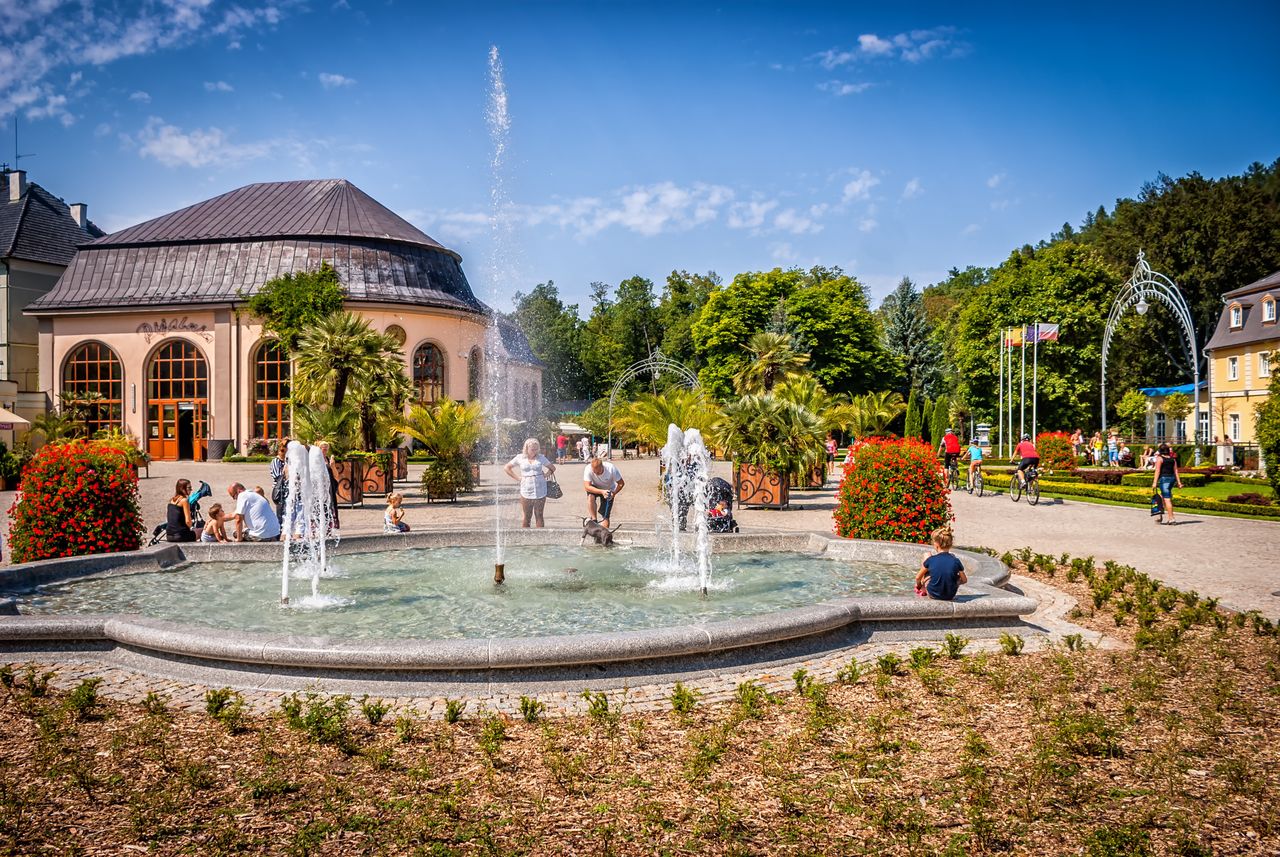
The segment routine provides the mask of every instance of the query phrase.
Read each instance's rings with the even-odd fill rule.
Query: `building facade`
[[[1195,384],[1189,383],[1183,385],[1139,388],[1138,392],[1147,397],[1147,411],[1143,437],[1158,442],[1189,443],[1192,414],[1176,420],[1165,414],[1164,403],[1169,395],[1181,394],[1194,404],[1195,398]],[[1199,437],[1206,441],[1213,436],[1209,411],[1202,402],[1207,396],[1208,381],[1200,381],[1202,403],[1200,413]]]
[[[1268,389],[1280,349],[1280,270],[1251,284],[1223,294],[1223,310],[1213,336],[1205,348],[1209,365],[1211,434],[1230,439],[1233,444],[1256,443],[1256,406],[1268,398]]]
[[[39,321],[39,378],[43,388],[83,399],[92,430],[116,427],[141,439],[142,447],[157,460],[205,459],[211,445],[245,447],[252,439],[282,437],[290,431],[290,361],[245,309],[245,300],[266,282],[285,273],[315,270],[324,262],[335,267],[347,297],[344,305],[402,343],[407,371],[420,402],[483,397],[486,334],[493,312],[473,295],[457,253],[447,249],[346,181],[325,180],[254,184],[87,243],[50,292],[27,308]],[[525,419],[540,409],[541,368],[520,331],[502,323],[502,402],[507,415]]]

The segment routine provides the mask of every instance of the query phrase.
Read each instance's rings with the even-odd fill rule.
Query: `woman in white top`
[[[523,517],[522,528],[528,528],[532,517],[537,528],[544,528],[544,510],[547,493],[547,477],[553,474],[556,468],[548,459],[540,454],[540,445],[537,439],[530,438],[525,441],[522,452],[505,465],[504,472],[520,484],[520,503]]]

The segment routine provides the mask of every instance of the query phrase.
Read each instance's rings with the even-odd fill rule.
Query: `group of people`
[[[569,460],[574,457],[583,462],[587,462],[595,458],[605,457],[607,448],[605,444],[593,446],[591,438],[584,436],[580,437],[576,442],[572,442],[563,432],[556,437],[556,463],[561,463]],[[574,455],[569,454],[571,445],[574,450]]]
[[[189,542],[274,541],[280,538],[280,520],[260,486],[250,491],[241,483],[233,483],[227,490],[234,504],[232,512],[228,514],[220,502],[209,506],[207,519],[202,523],[191,500],[192,488],[189,479],[178,479],[166,509],[165,539],[170,542],[184,543]]]
[[[1135,465],[1135,457],[1125,441],[1112,429],[1105,438],[1100,430],[1095,432],[1087,440],[1082,429],[1078,428],[1070,436],[1073,455],[1077,458],[1086,457],[1096,466],[1121,467],[1131,467]],[[1149,453],[1144,452],[1144,460]]]
[[[522,516],[522,528],[545,527],[545,506],[557,466],[542,454],[539,440],[530,437],[524,442],[521,452],[512,458],[503,468],[506,475],[519,483],[519,500]],[[597,456],[591,456],[584,469],[583,484],[587,502],[587,518],[609,528],[615,497],[625,488],[625,481],[616,465]],[[556,442],[567,439],[562,434]]]

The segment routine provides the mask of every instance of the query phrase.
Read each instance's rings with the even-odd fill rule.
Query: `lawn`
[[[1274,853],[1280,846],[1280,645],[1270,622],[1217,609],[1212,602],[1164,588],[1124,567],[1033,556],[1028,550],[1016,568],[1077,597],[1073,621],[1111,636],[1117,648],[1095,650],[1075,636],[1039,652],[1008,635],[1001,651],[970,653],[961,640],[846,667],[840,674],[798,674],[790,691],[744,682],[732,702],[712,705],[676,692],[671,711],[634,713],[613,697],[591,696],[588,715],[547,718],[530,699],[525,720],[466,710],[458,722],[425,721],[364,701],[301,697],[268,718],[245,715],[232,692],[209,694],[209,715],[172,710],[161,696],[139,706],[104,702],[90,681],[70,693],[51,690],[40,671],[0,670],[0,737],[7,751],[0,769],[0,852],[13,854],[230,853],[277,854],[849,854],[1224,855]]]
[[[1254,486],[1233,482],[1211,482],[1201,487],[1174,489],[1175,501],[1177,496],[1182,495],[1226,501],[1228,496],[1246,493],[1258,493],[1270,498],[1274,498],[1274,493],[1269,485]]]

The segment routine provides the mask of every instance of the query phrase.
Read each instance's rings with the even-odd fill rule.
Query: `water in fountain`
[[[332,575],[327,556],[327,539],[332,529],[333,511],[330,505],[329,481],[330,475],[323,451],[317,446],[307,447],[297,441],[291,441],[286,449],[287,491],[284,519],[281,523],[283,550],[281,604],[290,605],[289,582],[292,576],[311,579],[311,594],[299,601],[297,606],[308,608],[335,606],[347,603],[345,599],[322,596],[319,591],[319,578]]]
[[[487,121],[493,150],[490,163],[491,179],[491,210],[489,219],[492,243],[490,258],[490,305],[492,309],[486,334],[485,355],[485,395],[492,424],[492,436],[495,464],[500,462],[502,453],[502,419],[506,410],[506,354],[498,324],[497,303],[500,298],[500,283],[511,279],[510,262],[514,246],[511,221],[507,215],[509,204],[506,186],[506,156],[511,123],[507,107],[507,94],[498,46],[492,45],[489,52],[489,77],[490,91],[487,109]],[[495,563],[495,582],[500,583],[504,576],[504,548],[502,535],[503,479],[499,474],[495,479],[494,511]]]
[[[706,594],[710,574],[710,544],[707,508],[709,473],[709,456],[699,429],[693,428],[683,431],[674,424],[669,424],[667,443],[660,452],[666,471],[666,495],[672,528],[671,539],[670,568],[674,574],[682,571],[681,534],[687,527],[689,512],[693,513],[696,540],[695,547],[696,570],[701,591]]]

